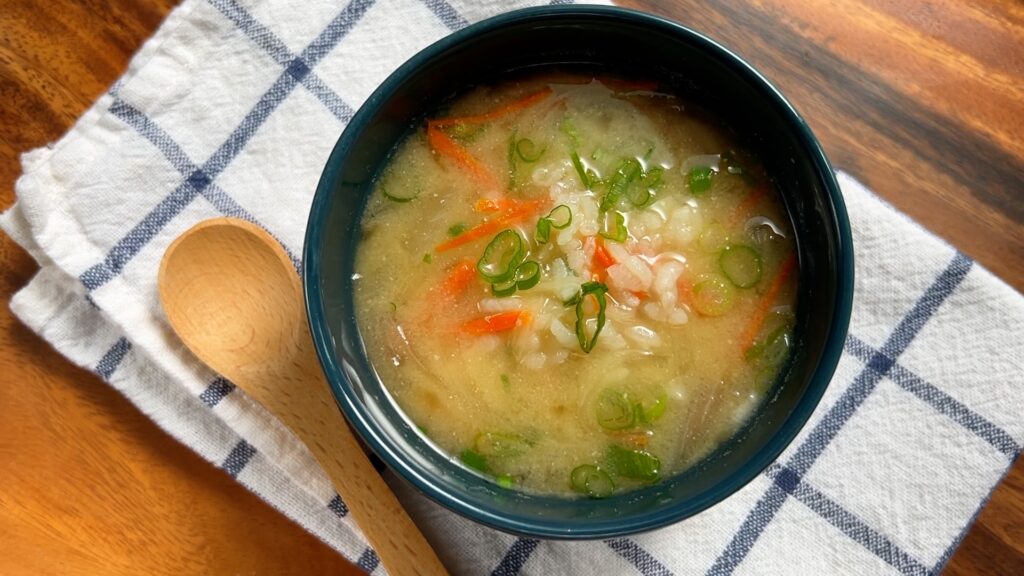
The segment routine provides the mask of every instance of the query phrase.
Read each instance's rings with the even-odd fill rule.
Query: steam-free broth
[[[367,207],[356,261],[355,308],[369,356],[385,385],[409,418],[442,450],[501,485],[543,493],[600,497],[655,482],[686,469],[737,431],[766,393],[789,355],[795,301],[796,263],[789,221],[767,175],[730,130],[704,112],[649,83],[583,76],[547,76],[476,89],[457,99],[405,139],[381,174]]]

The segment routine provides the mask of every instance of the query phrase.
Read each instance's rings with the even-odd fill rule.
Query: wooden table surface
[[[1017,288],[1024,291],[1024,47],[1024,5],[1016,0],[969,2],[930,0],[771,0],[658,2],[629,0],[624,4],[660,13],[711,34],[754,64],[782,89],[807,118],[833,162]],[[357,573],[340,556],[161,431],[126,400],[92,374],[71,365],[13,318],[6,305],[12,294],[29,280],[37,266],[22,250],[0,234],[0,415],[0,574]],[[102,2],[4,0],[0,26],[0,208],[11,205],[20,153],[54,140],[123,72],[130,57],[174,5],[174,0],[109,0]],[[996,492],[947,568],[946,574],[1024,574],[1024,462],[1020,460]]]

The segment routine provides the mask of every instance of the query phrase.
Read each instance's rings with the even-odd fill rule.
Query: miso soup
[[[370,358],[381,379],[409,419],[444,452],[502,485],[539,493],[601,497],[653,483],[685,470],[724,442],[744,424],[774,382],[790,354],[797,279],[794,242],[787,215],[764,169],[731,129],[700,108],[648,83],[577,75],[549,75],[478,88],[452,101],[402,142],[378,178],[364,215],[356,265],[356,315]]]

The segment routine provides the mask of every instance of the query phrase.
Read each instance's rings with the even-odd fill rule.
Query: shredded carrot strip
[[[482,198],[476,201],[473,208],[477,212],[500,212],[514,210],[522,206],[522,202],[514,199],[502,198],[494,200]]]
[[[614,259],[605,248],[602,243],[598,242],[596,245],[594,253],[593,260],[595,267],[603,270],[615,264],[615,260]]]
[[[630,431],[631,432],[612,432],[611,435],[634,448],[645,448],[648,444],[650,439],[647,433]]]
[[[474,264],[470,259],[463,259],[458,262],[449,272],[442,282],[435,289],[436,296],[454,297],[459,295],[465,291],[476,277],[476,272]]]
[[[483,114],[460,117],[454,117],[430,120],[429,125],[436,127],[444,127],[461,124],[478,124],[494,120],[508,114],[525,109],[541,101],[554,92],[550,87],[545,87],[544,89],[520,99],[501,106]]]
[[[457,236],[439,244],[434,248],[438,252],[443,252],[496,233],[500,231],[510,224],[518,222],[530,217],[541,211],[547,204],[547,200],[538,200],[536,201],[520,202],[516,207],[502,213],[491,220],[485,221],[473,228],[468,230]]]
[[[767,186],[759,186],[742,200],[736,207],[733,213],[731,224],[734,226],[740,222],[761,200],[767,196],[768,189]]]
[[[467,150],[461,146],[440,130],[428,124],[427,133],[429,143],[431,147],[467,171],[476,182],[487,190],[495,190],[504,188],[498,178]]]
[[[516,327],[519,323],[528,321],[529,317],[529,313],[524,311],[514,310],[488,315],[465,322],[462,326],[462,330],[467,333],[479,335],[510,330]]]
[[[761,299],[746,329],[741,336],[742,349],[744,353],[752,346],[767,316],[769,310],[777,298],[785,282],[795,268],[796,262],[796,254],[791,254],[783,264],[770,286]]]

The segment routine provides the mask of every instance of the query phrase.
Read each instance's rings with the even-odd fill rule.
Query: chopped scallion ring
[[[546,150],[546,147],[539,147],[531,140],[527,138],[524,138],[517,141],[515,147],[516,152],[520,159],[527,163],[531,163],[539,160]]]
[[[725,247],[719,255],[719,265],[722,272],[728,280],[738,288],[750,288],[757,285],[762,277],[762,259],[758,252],[752,247],[741,244],[733,244]]]
[[[561,204],[552,209],[546,218],[551,222],[552,227],[559,230],[564,229],[570,225],[572,221],[572,211],[568,206]]]
[[[696,196],[706,193],[711,187],[714,170],[710,167],[704,166],[691,169],[688,175],[688,181],[691,194]]]
[[[621,243],[626,241],[628,235],[628,231],[625,224],[625,217],[622,213],[615,211],[609,211],[604,214],[603,229],[599,232],[602,237]]]
[[[381,185],[380,189],[384,197],[395,202],[403,203],[408,202],[414,199],[419,195],[420,191],[418,188],[409,187],[404,189],[400,188],[395,188],[389,189]]]
[[[620,430],[632,427],[636,419],[634,407],[627,393],[618,390],[604,389],[597,398],[596,413],[598,424],[603,428],[609,430]]]
[[[606,322],[606,309],[607,305],[606,296],[609,288],[603,283],[593,281],[582,284],[579,297],[575,304],[576,317],[575,330],[581,349],[586,353],[590,353],[595,345],[598,337]],[[588,313],[587,308],[589,301],[588,296],[593,296],[597,303],[596,318],[593,314],[593,309]],[[588,334],[588,322],[591,318],[596,320],[596,325],[593,330],[592,334]]]
[[[496,235],[485,249],[483,254],[477,263],[477,270],[481,277],[492,284],[506,282],[512,279],[517,268],[524,258],[524,243],[522,238],[515,230],[506,229]]]
[[[502,298],[510,296],[516,293],[518,289],[515,279],[512,279],[504,282],[496,283],[491,284],[491,291],[494,296],[498,298]]]
[[[570,484],[573,490],[586,495],[592,498],[603,498],[608,496],[614,491],[615,486],[613,481],[609,474],[597,466],[590,464],[584,464],[573,469],[570,475]]]
[[[539,281],[541,277],[541,267],[536,261],[529,260],[522,263],[517,269],[514,277],[515,285],[518,290],[526,290],[535,286]]]

